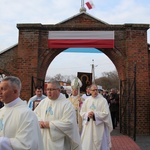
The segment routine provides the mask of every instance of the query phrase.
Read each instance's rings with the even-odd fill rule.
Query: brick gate
[[[51,31],[110,31],[114,31],[115,35],[115,48],[102,48],[98,49],[108,56],[115,66],[118,72],[120,80],[133,80],[134,76],[134,65],[136,62],[137,70],[137,83],[136,81],[137,89],[137,134],[150,134],[150,99],[149,101],[150,93],[150,58],[147,41],[147,31],[149,28],[149,24],[131,24],[115,25],[109,24],[98,19],[94,17],[83,11],[76,15],[57,24],[44,25],[40,24],[16,24],[19,31],[19,35],[18,44],[0,53],[0,74],[13,75],[17,76],[21,79],[23,87],[22,89],[21,98],[27,100],[31,97],[31,88],[32,77],[44,80],[45,78],[47,69],[50,64],[56,56],[67,48],[48,48],[48,32]]]

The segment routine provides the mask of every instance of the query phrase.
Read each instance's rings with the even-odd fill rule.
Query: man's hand
[[[82,101],[80,96],[78,96],[78,100],[80,104]]]
[[[93,118],[94,114],[94,112],[92,111],[88,113],[88,117],[91,118]]]
[[[48,121],[39,121],[40,128],[50,128],[49,123]]]

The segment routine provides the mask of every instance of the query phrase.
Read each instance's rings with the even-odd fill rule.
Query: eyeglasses
[[[92,89],[94,90],[90,90],[93,91],[98,91],[98,89]]]
[[[55,88],[49,88],[45,90],[50,91],[54,91],[59,89],[57,88],[53,89]]]

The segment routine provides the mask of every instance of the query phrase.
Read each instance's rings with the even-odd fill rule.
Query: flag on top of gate
[[[89,9],[90,9],[94,8],[94,4],[91,0],[85,3],[88,8]]]
[[[114,48],[114,31],[49,31],[48,38],[48,47],[51,48],[86,48]]]

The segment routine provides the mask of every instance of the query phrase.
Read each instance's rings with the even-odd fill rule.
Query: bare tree
[[[102,77],[98,78],[95,80],[96,84],[100,85],[104,88],[102,89],[108,89],[108,90],[112,88],[120,89],[119,88],[119,79],[117,71],[112,71],[114,72],[106,72],[102,73]]]
[[[54,80],[66,82],[66,83],[71,84],[71,81],[76,77],[73,75],[64,75],[64,76],[60,74],[56,74],[54,77],[46,76],[45,81],[46,82],[50,82],[48,81]]]
[[[63,81],[64,78],[61,74],[57,74],[54,76],[55,80],[59,81]]]

